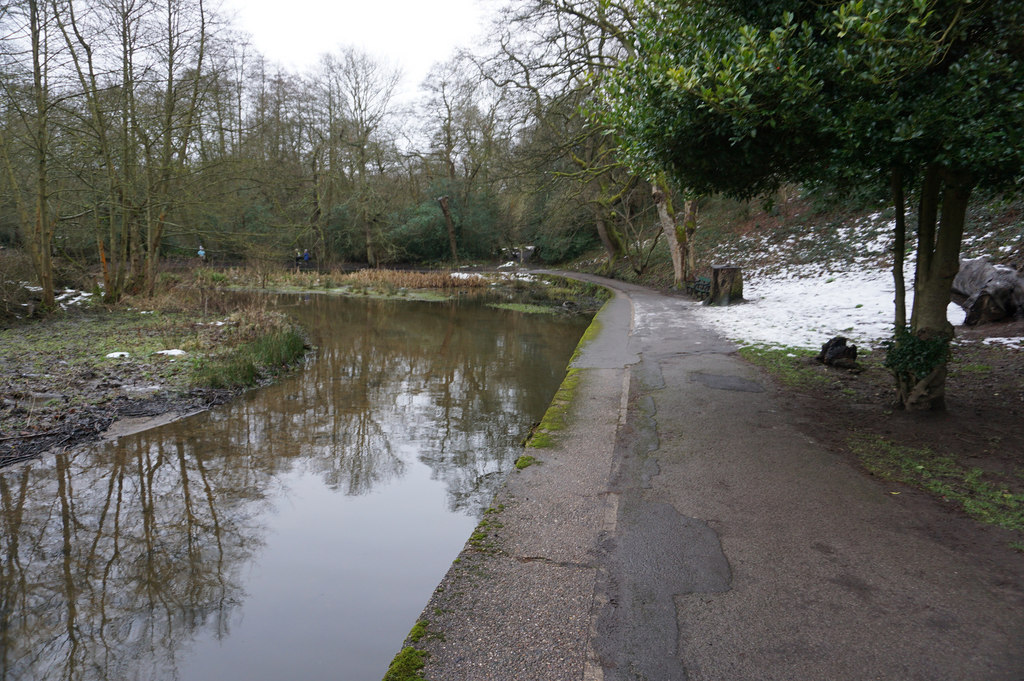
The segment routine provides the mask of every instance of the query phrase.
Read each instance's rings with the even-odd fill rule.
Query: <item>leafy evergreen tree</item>
[[[725,0],[698,1],[648,0],[636,33],[636,57],[623,63],[607,88],[605,120],[622,136],[626,150],[637,161],[669,168],[681,186],[745,197],[766,193],[785,181],[840,179],[890,186],[901,227],[904,184],[914,180],[920,200],[915,298],[909,333],[896,333],[896,348],[912,343],[948,345],[953,333],[945,315],[956,271],[970,192],[981,184],[990,190],[1018,191],[1024,163],[1024,7],[1022,0],[855,0],[838,3]],[[927,371],[893,363],[901,403],[908,408],[943,408],[947,352],[939,352]]]

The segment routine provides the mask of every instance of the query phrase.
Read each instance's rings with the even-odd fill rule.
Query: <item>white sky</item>
[[[322,54],[335,51],[342,46],[353,46],[362,49],[380,61],[399,67],[405,76],[401,91],[410,92],[419,87],[432,64],[448,59],[460,47],[469,48],[479,43],[485,29],[483,0],[224,0],[224,11],[235,16],[234,27],[251,34],[255,47],[270,60],[291,69],[304,71],[315,65]]]

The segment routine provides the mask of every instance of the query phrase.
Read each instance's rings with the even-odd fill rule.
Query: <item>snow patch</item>
[[[1018,337],[993,337],[989,338],[985,338],[982,342],[986,344],[1003,345],[1007,347],[1018,349],[1024,349],[1024,338]]]
[[[841,335],[866,348],[877,347],[892,336],[895,289],[890,272],[881,269],[822,273],[817,266],[804,266],[779,274],[749,273],[744,284],[746,303],[724,307],[696,305],[695,312],[701,321],[711,326],[724,336],[742,344],[763,344],[818,349],[830,338]],[[961,325],[966,313],[957,305],[951,303],[947,313],[951,324]],[[907,291],[907,308],[912,309],[913,291]]]

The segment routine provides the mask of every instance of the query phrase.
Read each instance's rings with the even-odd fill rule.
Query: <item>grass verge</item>
[[[900,446],[874,435],[862,435],[850,439],[848,444],[868,471],[884,479],[898,482],[927,491],[943,499],[957,503],[967,515],[982,522],[1017,531],[1024,531],[1024,494],[1014,493],[1007,484],[1008,480],[1001,480],[977,468],[969,468],[960,464],[952,457],[938,454],[927,448]],[[1024,480],[1024,475],[1018,472],[1017,477]]]
[[[750,345],[739,348],[739,354],[747,361],[763,368],[787,386],[797,388],[804,387],[830,385],[835,381],[823,373],[823,366],[811,362],[818,353],[812,349],[772,345]]]

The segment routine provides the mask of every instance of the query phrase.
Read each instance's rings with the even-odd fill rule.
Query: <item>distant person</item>
[[[200,260],[205,262],[206,253],[202,245],[200,245],[197,253]]]
[[[307,264],[310,262],[311,257],[309,252],[308,249],[305,249],[302,257],[304,262]]]
[[[297,248],[295,251],[294,261],[296,265],[296,266],[301,265],[303,258],[302,254]]]

